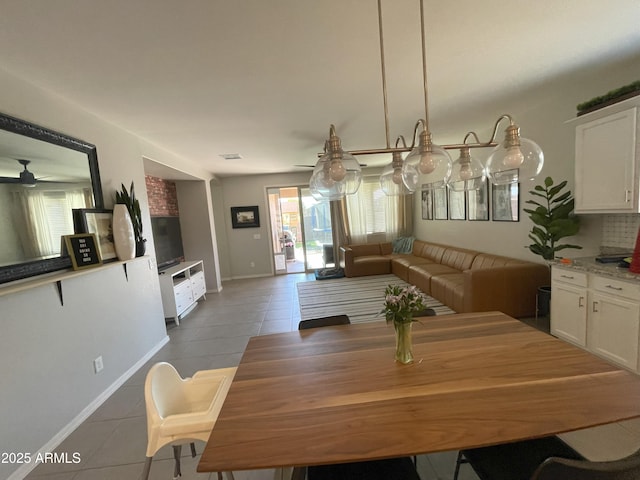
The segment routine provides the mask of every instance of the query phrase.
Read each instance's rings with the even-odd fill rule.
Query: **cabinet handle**
[[[631,191],[629,190],[625,190],[625,202],[628,203],[631,201]]]
[[[574,276],[569,275],[565,275],[563,274],[559,276],[561,276],[561,278],[571,279],[574,279]]]
[[[624,289],[621,287],[616,287],[612,285],[606,285],[605,288],[606,288],[618,291],[622,291]]]
[[[597,313],[598,312],[597,308],[598,302],[595,301],[593,302],[592,311]]]
[[[580,307],[584,307],[583,300],[584,302],[584,296],[580,296],[579,298],[579,302],[578,306]]]

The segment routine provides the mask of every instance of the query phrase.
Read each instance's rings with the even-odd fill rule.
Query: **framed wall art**
[[[433,194],[434,208],[434,218],[437,220],[448,220],[448,197],[446,188],[437,188],[432,190]]]
[[[259,211],[258,206],[246,206],[242,207],[231,207],[231,214],[232,226],[234,229],[239,228],[255,228],[260,227]]]
[[[489,196],[488,183],[486,180],[482,187],[478,190],[467,191],[467,200],[468,220],[473,221],[489,221]]]
[[[425,185],[423,185],[423,189],[421,190],[422,200],[422,220],[433,220],[434,216],[433,199],[433,194],[432,190],[426,189]]]
[[[519,222],[519,184],[515,183],[514,184],[500,185],[492,185],[492,199],[491,203],[492,211],[492,220],[496,221]]]
[[[448,202],[449,208],[449,220],[466,220],[466,211],[465,198],[466,196],[464,191],[455,191],[451,189],[448,190],[449,196]]]
[[[90,233],[95,234],[102,261],[113,261],[117,260],[113,238],[112,224],[113,214],[113,210],[99,209],[73,209],[74,229],[76,233]]]

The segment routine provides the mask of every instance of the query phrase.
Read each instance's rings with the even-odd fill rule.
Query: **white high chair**
[[[190,378],[183,379],[170,363],[161,362],[152,366],[147,375],[145,383],[145,395],[148,441],[145,464],[141,479],[148,480],[152,459],[156,452],[162,447],[171,443],[173,447],[175,461],[174,480],[181,476],[180,458],[182,444],[190,442],[192,457],[196,456],[194,440],[207,441],[223,404],[236,371],[235,367],[201,371],[197,372]],[[233,472],[227,472],[227,476],[233,480]],[[218,479],[223,477],[218,473]]]

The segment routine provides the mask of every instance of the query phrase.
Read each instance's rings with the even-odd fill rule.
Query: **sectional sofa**
[[[418,287],[423,291],[459,313],[478,311],[501,311],[516,318],[535,317],[537,291],[539,287],[550,284],[550,270],[547,265],[418,240],[414,240],[411,253],[393,253],[392,242],[341,246],[341,264],[347,277],[384,274],[394,274],[403,280]]]

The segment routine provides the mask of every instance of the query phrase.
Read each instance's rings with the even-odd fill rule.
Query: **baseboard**
[[[85,408],[70,422],[65,426],[52,438],[36,452],[32,453],[31,458],[37,458],[43,454],[54,451],[66,438],[88,418],[116,391],[164,346],[169,342],[169,336],[165,336],[162,340],[114,382]],[[27,476],[31,471],[37,467],[38,463],[33,462],[24,464],[10,475],[7,480],[21,480]]]
[[[249,279],[254,278],[271,277],[274,275],[270,273],[268,274],[258,274],[250,275],[234,276],[231,278],[232,280]]]

